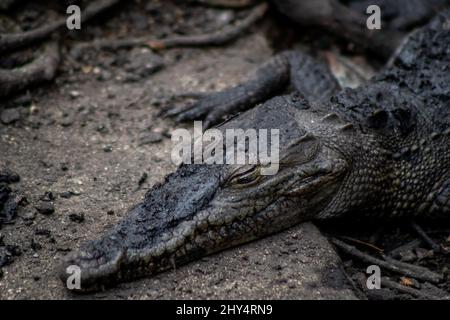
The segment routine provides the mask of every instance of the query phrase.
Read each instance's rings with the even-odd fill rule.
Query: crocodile
[[[215,127],[222,132],[231,128],[279,129],[279,172],[273,175],[261,175],[262,165],[184,164],[147,192],[142,202],[130,209],[124,219],[98,239],[86,243],[63,258],[59,273],[61,280],[65,282],[69,279],[68,267],[75,265],[81,269],[81,292],[103,289],[119,283],[165,271],[207,255],[273,234],[303,222],[343,218],[360,219],[427,218],[450,218],[450,11],[443,11],[424,27],[410,34],[389,64],[369,81],[356,88],[341,88],[327,66],[299,50],[285,51],[276,55],[258,69],[254,78],[226,90],[201,96],[195,105],[178,111],[182,120],[201,119],[215,123],[223,114],[242,113]]]

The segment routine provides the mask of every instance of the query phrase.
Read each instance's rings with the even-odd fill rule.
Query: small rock
[[[11,263],[13,259],[9,252],[7,251],[6,247],[0,247],[0,268],[7,265]]]
[[[54,194],[50,191],[46,191],[40,198],[41,201],[50,202],[54,200],[55,198]]]
[[[54,213],[55,209],[53,203],[44,201],[42,201],[35,207],[38,212],[44,215],[49,215]]]
[[[0,118],[1,122],[6,125],[9,124],[11,124],[19,120],[21,116],[18,108],[9,108],[11,109],[6,109],[1,113]]]
[[[145,183],[148,177],[148,174],[145,172],[144,171],[140,178],[138,182],[138,187],[139,187],[143,186],[141,185]]]
[[[274,266],[273,269],[279,271],[283,269],[283,266],[279,264],[278,264]]]
[[[137,75],[141,77],[145,77],[152,74],[164,66],[162,57],[154,53],[148,48],[135,48],[131,50],[127,56],[127,63],[125,68],[128,73],[132,74]]]
[[[72,125],[73,125],[74,121],[74,117],[70,115],[67,115],[63,117],[60,121],[60,125],[64,127],[68,127]]]
[[[69,92],[69,96],[73,99],[74,99],[78,98],[81,94],[80,92],[76,90],[73,90]]]
[[[18,174],[7,168],[1,168],[0,171],[0,183],[4,182],[7,183],[13,183],[18,182],[20,181],[20,177]]]
[[[42,245],[37,242],[34,238],[32,238],[30,246],[32,249],[32,250],[36,251],[42,249]]]
[[[3,223],[11,223],[17,214],[18,206],[17,198],[14,194],[9,187],[0,185],[0,225]]]
[[[35,231],[35,235],[39,235],[49,237],[51,236],[51,231],[47,229],[36,229]]]
[[[100,81],[107,81],[111,79],[113,75],[112,74],[112,73],[106,70],[103,70],[97,75],[97,79]]]
[[[19,256],[23,253],[22,252],[21,248],[17,245],[6,245],[6,248],[10,255],[15,256]]]
[[[295,281],[291,279],[289,279],[288,282],[288,286],[291,290],[292,289],[296,288],[297,285]]]
[[[140,146],[150,144],[158,143],[162,141],[163,140],[163,136],[162,133],[158,132],[143,132],[139,137],[139,144]]]
[[[104,125],[99,125],[96,130],[98,130],[96,131],[103,134],[107,134],[109,132],[108,128]]]
[[[21,215],[22,219],[30,221],[28,220],[34,220],[36,216],[36,213],[33,211],[28,211],[22,214]]]
[[[79,223],[83,222],[85,220],[85,216],[84,213],[71,213],[73,214],[69,214],[69,216],[70,220],[74,222]]]
[[[65,191],[61,193],[60,192],[60,197],[68,199],[69,198],[70,198],[75,195],[75,193],[71,191]]]

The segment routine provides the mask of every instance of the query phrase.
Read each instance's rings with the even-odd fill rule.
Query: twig
[[[409,294],[416,297],[420,299],[434,300],[438,300],[442,299],[438,297],[421,291],[413,288],[402,285],[390,280],[390,279],[383,277],[381,279],[381,286],[387,288],[394,289],[400,292]]]
[[[440,252],[441,251],[441,247],[429,237],[425,231],[417,224],[413,222],[414,223],[411,223],[412,228],[416,231],[419,236],[430,246],[432,250],[436,252]]]
[[[383,253],[384,251],[384,250],[370,243],[362,241],[358,239],[350,238],[352,237],[343,236],[342,238],[356,243],[364,245],[373,249],[379,252],[379,253]]]
[[[77,56],[84,50],[90,48],[115,50],[115,49],[139,46],[147,46],[154,50],[158,50],[179,47],[213,46],[222,45],[235,39],[258,20],[263,17],[267,10],[268,6],[265,2],[253,9],[249,15],[244,19],[231,26],[228,26],[222,30],[207,34],[184,36],[174,36],[163,39],[152,39],[148,36],[144,37],[120,39],[101,39],[86,43],[81,43],[75,46],[73,50],[74,55]]]
[[[408,269],[413,272],[417,274],[421,274],[423,278],[422,280],[429,281],[429,282],[438,283],[444,279],[443,275],[435,273],[428,269],[427,268],[411,264],[399,261],[387,256],[383,255],[383,257],[387,263],[388,263],[397,268],[402,269]],[[418,278],[416,279],[420,279],[422,278]]]
[[[415,239],[411,241],[392,250],[388,253],[389,256],[394,257],[398,256],[401,253],[406,251],[415,249],[416,248],[420,245],[422,241],[419,239]]]
[[[0,53],[13,50],[30,45],[31,44],[42,40],[49,37],[52,33],[61,29],[66,25],[66,17],[64,17],[46,25],[36,29],[20,33],[4,34],[0,34]],[[81,20],[83,22],[95,16],[99,13],[118,3],[121,0],[99,0],[90,4],[82,11]]]
[[[56,42],[52,42],[45,46],[43,54],[30,63],[22,67],[14,69],[0,69],[0,98],[22,90],[30,86],[44,81],[48,81],[54,78],[60,59],[59,47]]]
[[[371,256],[360,251],[354,247],[332,237],[332,242],[341,249],[349,254],[359,258],[370,263],[375,264],[379,266],[392,271],[398,273],[414,278],[435,283],[442,282],[443,276],[438,274],[431,271],[426,268],[412,265],[400,262],[385,256],[384,257],[387,261],[382,260]]]

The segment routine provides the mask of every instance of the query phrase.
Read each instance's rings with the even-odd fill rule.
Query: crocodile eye
[[[254,184],[259,181],[260,177],[261,177],[260,173],[260,169],[259,166],[254,166],[250,168],[245,168],[245,170],[239,170],[234,173],[229,180],[227,184],[228,184],[233,187],[246,187]]]

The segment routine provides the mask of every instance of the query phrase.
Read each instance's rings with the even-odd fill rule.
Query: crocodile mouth
[[[245,169],[225,175],[222,167],[183,167],[167,178],[165,182],[152,188],[143,202],[129,211],[125,219],[100,239],[89,242],[77,252],[71,253],[64,258],[60,272],[60,279],[68,285],[72,278],[70,272],[71,265],[80,269],[80,286],[76,288],[68,288],[80,293],[103,290],[121,282],[153,275],[213,253],[221,251],[280,231],[312,217],[326,206],[341,185],[339,177],[345,172],[345,161],[320,157],[305,164],[283,164],[282,171],[272,176],[260,176],[257,169]]]
[[[75,292],[87,292],[104,290],[108,283],[115,283],[120,280],[121,274],[121,267],[125,259],[126,253],[126,249],[120,248],[114,248],[110,247],[107,251],[103,250],[99,250],[92,246],[89,248],[85,248],[75,252],[72,252],[65,256],[59,270],[59,277],[66,284],[67,288]],[[74,268],[79,270],[79,286],[75,286],[75,279],[72,277]]]

